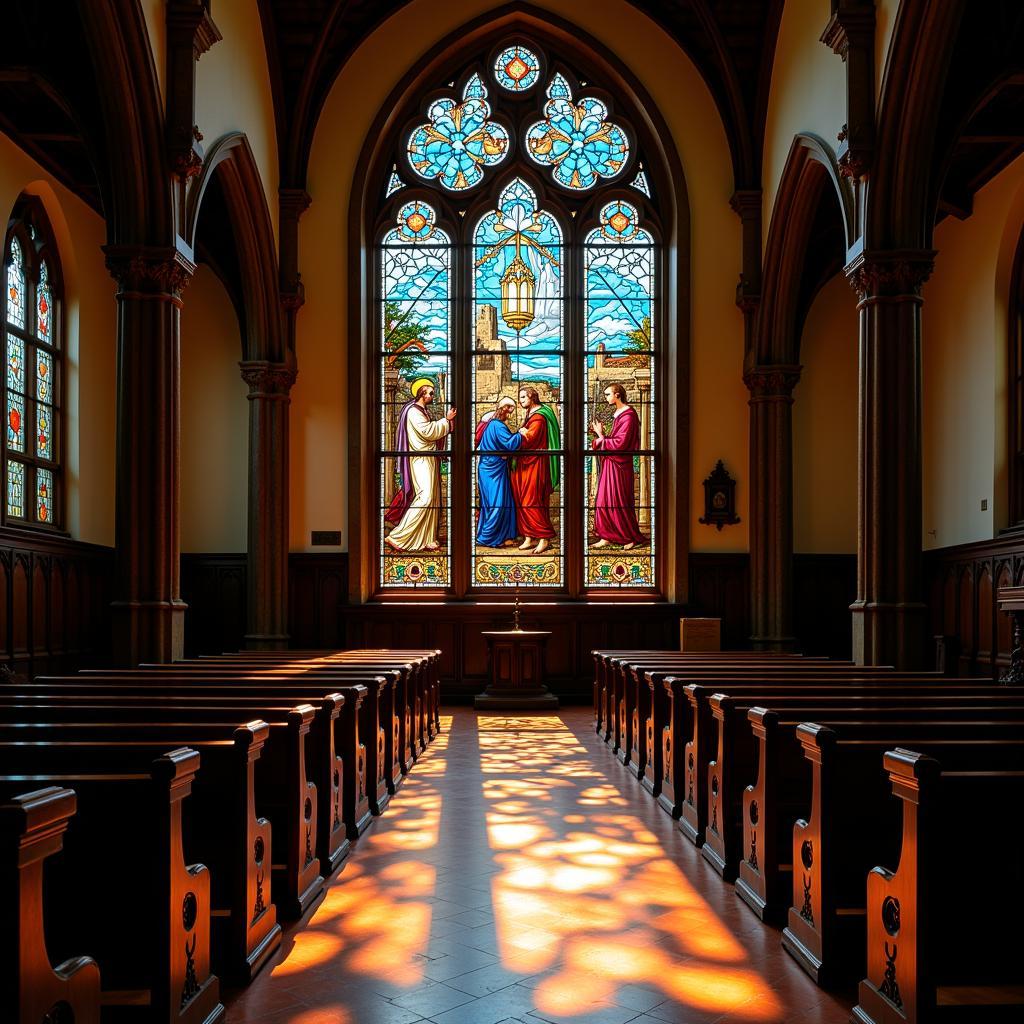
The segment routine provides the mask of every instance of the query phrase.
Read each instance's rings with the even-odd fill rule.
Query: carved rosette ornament
[[[131,246],[108,246],[104,248],[108,270],[117,282],[120,295],[138,295],[164,294],[179,299],[196,270],[195,264],[174,248]]]
[[[744,373],[744,382],[750,392],[750,402],[771,401],[781,401],[792,402],[792,393],[800,378],[802,367],[793,365],[780,365],[756,366]]]
[[[892,250],[883,252],[865,252],[854,259],[845,269],[846,276],[861,302],[877,296],[905,296],[919,298],[921,288],[933,271],[935,252],[931,250]]]
[[[249,399],[264,398],[287,400],[291,389],[295,382],[297,375],[296,367],[283,363],[274,363],[266,361],[244,361],[239,364],[243,380],[249,388]]]

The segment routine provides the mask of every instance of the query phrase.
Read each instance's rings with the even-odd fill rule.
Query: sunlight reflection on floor
[[[781,1010],[777,997],[757,972],[746,966],[746,952],[662,849],[656,837],[633,815],[614,811],[630,803],[596,769],[585,749],[558,717],[479,718],[479,732],[489,841],[502,870],[493,876],[493,896],[500,953],[532,971],[553,971],[535,989],[537,1010],[566,1015],[582,1012],[581,990],[591,1002],[613,1001],[618,985],[656,985],[668,997],[702,1010],[730,1011],[739,1020],[772,1020]]]

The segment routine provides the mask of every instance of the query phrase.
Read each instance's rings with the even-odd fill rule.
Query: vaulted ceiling
[[[729,137],[737,188],[756,187],[760,175],[761,145],[773,54],[783,5],[782,0],[633,0],[634,5],[654,20],[685,50],[705,79],[715,99]],[[284,185],[299,187],[303,184],[305,164],[319,112],[339,71],[363,39],[404,4],[407,0],[259,0],[274,89]]]

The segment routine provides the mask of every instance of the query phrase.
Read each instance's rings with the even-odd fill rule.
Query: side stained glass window
[[[447,587],[451,584],[450,419],[444,415],[451,398],[451,249],[449,236],[437,226],[434,208],[415,200],[400,207],[396,226],[386,235],[381,251],[378,326],[381,345],[379,353],[380,403],[381,584],[385,587]]]
[[[55,244],[40,201],[22,196],[10,221],[5,247],[4,279],[7,285],[4,325],[6,364],[3,405],[7,421],[3,449],[5,489],[4,518],[6,522],[50,528],[61,526],[60,492],[62,479],[58,439],[62,412],[61,376],[62,368],[59,273]]]
[[[586,238],[585,273],[586,394],[590,448],[585,467],[586,495],[585,528],[587,539],[584,574],[588,586],[652,586],[656,583],[653,549],[655,482],[655,423],[654,250],[652,237],[641,227],[637,208],[619,199],[600,209],[600,226]]]
[[[428,591],[460,597],[516,588],[578,596],[592,591],[658,593],[656,498],[659,426],[659,247],[649,179],[629,125],[602,89],[588,85],[528,40],[509,39],[446,86],[408,121],[380,183],[385,199],[377,233],[374,342],[379,417],[375,427],[377,592]]]

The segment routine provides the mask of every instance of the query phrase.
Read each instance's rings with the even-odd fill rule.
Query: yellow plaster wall
[[[196,112],[197,124],[204,137],[202,144],[209,149],[225,132],[240,131],[247,135],[265,191],[275,235],[278,227],[278,201],[279,167],[272,95],[261,23],[256,0],[221,0],[212,6],[213,19],[222,36],[199,60],[196,69]]]
[[[300,224],[300,261],[307,301],[298,318],[299,377],[292,394],[291,445],[291,548],[306,550],[311,530],[340,529],[347,548],[347,267],[347,220],[354,167],[376,113],[405,70],[449,32],[498,4],[485,0],[443,5],[417,0],[393,15],[359,47],[337,80],[325,106],[314,142],[307,185],[314,202]],[[743,524],[721,532],[697,524],[703,503],[691,501],[691,541],[695,550],[745,550],[747,545],[746,507],[748,471],[747,394],[742,382],[742,321],[733,301],[740,260],[740,226],[728,203],[734,185],[725,135],[713,101],[688,57],[652,22],[623,0],[599,0],[583,5],[565,0],[545,0],[541,5],[597,38],[624,62],[649,91],[671,130],[686,176],[691,215],[691,487],[702,495],[701,482],[720,457],[739,481],[738,502]]]
[[[181,551],[186,552],[245,552],[247,537],[248,390],[241,378],[238,363],[242,356],[239,323],[225,288],[208,267],[201,264],[187,290],[181,318]]]
[[[834,151],[837,145],[837,135],[846,119],[845,94],[845,68],[840,58],[819,39],[829,19],[829,5],[821,0],[786,0],[776,46],[766,120],[763,162],[763,220],[765,241],[777,191],[794,136],[802,131],[817,134]]]
[[[838,274],[821,289],[810,308],[801,339],[800,359],[804,369],[794,394],[793,419],[793,465],[794,551],[805,553],[856,553],[857,544],[858,358],[858,319],[855,296],[842,274]]]
[[[101,217],[63,186],[5,136],[0,133],[0,210],[6,220],[22,190],[41,197],[57,239],[65,285],[63,313],[66,358],[65,417],[65,480],[66,490],[65,525],[74,539],[110,546],[114,540],[115,396],[116,324],[115,283],[106,269],[101,247],[106,241],[105,224]]]
[[[934,273],[923,289],[923,395],[924,441],[923,464],[923,524],[925,548],[941,547],[991,538],[1007,521],[1006,414],[1007,322],[1010,267],[1024,217],[1024,157],[1020,157],[975,196],[973,214],[963,222],[948,217],[936,228],[933,244],[938,251]]]

